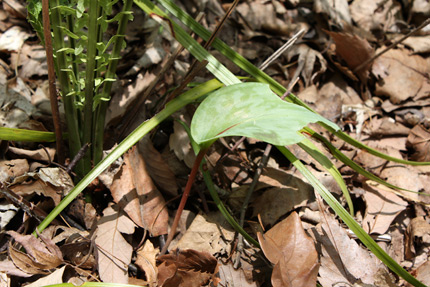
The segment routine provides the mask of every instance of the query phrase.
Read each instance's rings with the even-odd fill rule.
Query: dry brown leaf
[[[400,11],[401,7],[397,1],[389,0],[383,2],[379,2],[372,0],[354,0],[349,7],[351,15],[353,20],[357,26],[368,31],[377,30],[384,30],[384,31],[396,25],[395,24],[396,19],[395,15]]]
[[[407,139],[407,146],[411,148],[414,152],[412,156],[411,155],[411,160],[418,161],[430,161],[430,131],[421,125],[418,125],[411,129]]]
[[[237,287],[256,287],[258,286],[256,281],[249,282],[246,278],[244,271],[242,268],[235,269],[232,263],[228,264],[225,265],[223,264],[222,263],[219,267],[220,281],[220,286],[229,286],[229,285]]]
[[[363,249],[355,240],[350,239],[345,229],[341,227],[339,223],[329,214],[325,214],[323,221],[323,231],[320,224],[313,231],[313,235],[322,249],[321,264],[318,281],[324,287],[329,287],[336,286],[339,282],[343,282],[347,285],[347,281],[351,286],[360,279],[362,283],[369,284],[374,284],[376,275],[379,269],[383,268],[381,263],[377,262],[374,255],[370,251]]]
[[[316,250],[312,239],[307,235],[302,226],[298,213],[294,212],[284,220],[277,224],[263,235],[260,233],[257,234],[261,247],[265,255],[270,262],[275,265],[272,275],[272,286],[277,287],[288,287],[311,286],[316,284],[319,266],[318,261],[318,254]]]
[[[212,254],[230,252],[231,244],[234,238],[234,232],[226,222],[225,219],[219,211],[215,213],[211,213],[207,215],[197,215],[192,223],[176,246],[172,246],[172,248],[186,249],[191,248],[198,251],[205,251]]]
[[[374,51],[366,39],[363,39],[358,36],[347,33],[326,31],[333,39],[336,45],[336,54],[346,62],[349,68],[356,73],[360,80],[364,83],[366,83],[369,75],[369,71],[372,66],[371,62],[357,71],[353,70],[367,60],[368,60],[374,55]]]
[[[137,258],[135,264],[141,268],[145,273],[147,283],[151,287],[157,286],[157,282],[158,270],[156,264],[156,257],[159,252],[159,248],[155,249],[152,243],[147,239],[145,243],[137,252]]]
[[[13,147],[9,147],[8,150],[16,155],[21,156],[19,157],[29,158],[37,161],[39,160],[47,162],[49,162],[53,160],[56,152],[56,150],[52,148],[43,148],[35,150],[31,150]],[[36,129],[31,129],[34,130]]]
[[[215,276],[218,272],[218,264],[216,259],[210,254],[206,252],[201,252],[191,249],[186,250],[177,250],[169,254],[160,256],[157,260],[158,264],[158,285],[164,287],[198,287],[203,286],[212,281],[216,287],[220,279]]]
[[[168,195],[173,197],[178,195],[178,185],[174,174],[159,152],[155,149],[149,137],[146,136],[139,141],[139,149],[145,161],[146,166],[149,174],[154,181],[154,182],[160,189],[168,194]]]
[[[103,282],[120,283],[128,284],[128,265],[130,265],[133,248],[124,238],[120,233],[132,234],[134,231],[136,226],[121,210],[120,212],[116,206],[109,206],[103,212],[103,216],[99,221],[97,225],[96,236],[95,240],[98,260],[98,269],[100,277]]]
[[[253,216],[260,215],[263,224],[273,225],[279,218],[295,208],[306,205],[309,201],[315,201],[314,192],[312,186],[304,182],[300,179],[282,171],[271,168],[266,168],[260,178],[260,182],[261,182],[275,186],[267,190],[252,202],[253,212]]]
[[[430,94],[430,82],[426,75],[430,68],[425,59],[418,55],[409,55],[409,51],[405,49],[392,49],[387,52],[375,60],[372,67],[373,74],[381,80],[376,83],[375,95],[389,96],[391,103],[398,104],[408,99],[412,98],[416,100],[426,97]]]
[[[47,270],[52,269],[63,263],[63,258],[60,249],[48,238],[41,234],[38,239],[32,235],[22,235],[14,231],[8,231],[8,234],[14,238],[16,242],[20,243],[27,253],[17,250],[10,242],[9,249],[9,255],[15,265],[24,272],[32,274],[47,274]]]
[[[167,233],[168,217],[167,209],[165,209],[165,203],[164,199],[153,183],[146,169],[144,161],[135,145],[133,148],[124,155],[124,163],[121,168],[120,172],[115,175],[110,189],[115,202],[118,203],[136,224],[148,230],[154,236],[156,236]]]
[[[26,285],[26,287],[37,287],[63,283],[63,275],[66,268],[66,265],[56,270],[52,273],[33,282],[33,283]]]
[[[4,260],[0,260],[0,272],[5,273],[9,275],[20,277],[24,278],[33,276],[35,274],[28,273],[17,267],[11,260],[7,259],[2,259]]]
[[[64,169],[58,168],[41,168],[36,172],[29,172],[22,176],[16,178],[13,183],[10,187],[13,191],[19,195],[23,196],[35,193],[41,195],[52,198],[56,206],[61,200],[62,196],[67,195],[69,191],[73,188],[74,184],[70,176]],[[35,181],[29,181],[29,179],[35,179]]]
[[[351,25],[351,18],[348,5],[348,1],[344,0],[315,0],[313,10],[317,13],[322,14],[335,23],[331,24],[337,26],[342,27],[346,24]]]
[[[319,51],[317,51],[304,44],[298,44],[300,45],[295,45],[286,53],[289,62],[295,57],[298,56],[298,66],[296,71],[296,75],[292,76],[293,80],[301,74],[305,82],[306,87],[312,85],[311,79],[317,75],[326,71],[327,65],[326,61]],[[315,67],[320,67],[316,71]]]
[[[178,159],[183,160],[187,166],[187,167],[192,168],[196,156],[191,146],[188,134],[180,123],[175,120],[173,124],[174,131],[171,135],[169,140],[169,144],[170,148],[174,152]],[[191,122],[183,117],[179,119],[185,122]]]
[[[364,199],[366,203],[367,208],[362,223],[362,227],[367,233],[384,234],[388,229],[395,218],[401,211],[405,210],[408,204],[407,202],[403,200],[398,196],[391,192],[383,189],[378,189],[368,185],[364,194]]]
[[[411,259],[415,256],[417,252],[415,249],[415,243],[419,242],[423,243],[430,244],[430,224],[422,217],[413,218],[407,228],[405,239],[405,246],[406,244],[405,253],[405,259]]]
[[[12,160],[1,160],[0,163],[0,182],[6,183],[9,182],[13,181],[14,178],[22,175],[29,170],[29,165],[27,160],[25,159],[14,159]]]
[[[70,243],[66,243],[61,246],[61,250],[63,254],[65,259],[77,266],[84,269],[92,269],[96,267],[97,263],[95,258],[93,254],[88,254],[91,250],[91,242],[88,240],[84,241],[79,241]]]
[[[414,276],[414,277],[425,285],[428,286],[430,286],[430,261],[427,260],[427,261],[422,264],[415,270],[410,273]],[[406,287],[412,287],[413,285],[409,283],[407,283]]]
[[[430,36],[426,35],[428,36],[413,36],[409,37],[401,43],[409,47],[416,53],[429,53],[430,51]]]

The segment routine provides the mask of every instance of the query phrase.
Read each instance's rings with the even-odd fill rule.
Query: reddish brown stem
[[[200,165],[207,150],[207,149],[201,149],[196,158],[193,167],[191,171],[184,191],[177,211],[167,239],[165,244],[161,251],[160,256],[166,253],[169,246],[176,232],[177,227],[179,223],[180,218],[186,203],[190,193],[192,185]]]
[[[47,62],[48,71],[49,89],[50,101],[53,119],[55,134],[56,138],[57,158],[59,164],[64,164],[64,149],[62,137],[62,131],[58,104],[56,88],[55,81],[56,81],[54,65],[53,57],[52,44],[50,23],[49,12],[49,4],[48,0],[42,0],[42,10],[44,31],[45,47]]]

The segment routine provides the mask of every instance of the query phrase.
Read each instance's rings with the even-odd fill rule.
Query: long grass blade
[[[14,128],[0,127],[0,140],[14,141],[31,142],[56,142],[55,133],[51,132],[47,132],[31,130],[21,129]]]

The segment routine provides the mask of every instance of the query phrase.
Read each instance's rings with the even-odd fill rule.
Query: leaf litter
[[[0,275],[15,286],[24,286],[24,281],[36,286],[65,282],[105,281],[162,286],[314,286],[316,282],[324,286],[410,286],[395,278],[328,210],[320,211],[311,188],[280,155],[272,151],[269,162],[258,182],[245,217],[245,230],[260,241],[261,251],[245,243],[243,251],[238,252],[236,234],[213,204],[201,179],[197,179],[178,234],[168,255],[159,255],[161,245],[177,206],[176,197],[182,190],[195,156],[183,126],[176,121],[166,121],[121,158],[93,187],[93,204],[79,197],[54,227],[43,232],[39,240],[30,234],[38,219],[33,214],[46,215],[73,186],[73,179],[60,167],[55,167],[55,148],[47,143],[43,149],[33,144],[13,142],[0,144],[1,211],[1,250]],[[299,77],[292,91],[323,116],[336,123],[351,136],[392,156],[417,161],[428,161],[430,131],[429,30],[428,26],[356,71],[356,68],[430,16],[427,1],[417,0],[408,5],[398,1],[342,0],[317,0],[311,5],[299,0],[255,1],[240,3],[219,37],[256,64],[262,63],[300,28],[305,28],[305,37],[268,67],[266,72],[286,87]],[[128,28],[128,46],[118,72],[119,81],[115,84],[113,101],[108,112],[108,146],[117,143],[125,132],[159,111],[169,89],[179,85],[191,62],[188,52],[182,52],[164,75],[157,73],[178,46],[170,36],[135,8],[135,25]],[[430,285],[428,256],[430,243],[428,196],[392,190],[359,176],[340,162],[335,161],[351,191],[356,210],[355,219],[403,266],[425,284]],[[46,94],[46,63],[43,52],[20,11],[25,7],[19,1],[7,1],[0,13],[0,123],[4,126],[53,131]],[[223,202],[238,219],[242,202],[265,148],[260,142],[248,139],[239,144],[237,137],[219,140],[208,154],[209,168]],[[332,139],[332,143],[369,171],[394,184],[414,191],[429,193],[430,171],[427,167],[403,166],[385,161]],[[210,0],[198,4],[199,10],[204,11],[203,25],[213,30],[229,2]],[[321,165],[315,163],[297,147],[291,147],[317,177],[343,202],[343,198]],[[155,90],[145,96],[137,117],[127,120],[146,88],[153,85]],[[174,116],[188,123],[194,113],[195,107],[190,105]],[[198,12],[194,1],[184,0],[180,3],[192,13]],[[6,199],[8,190],[19,196],[11,203]],[[209,79],[208,74],[202,73],[195,80]],[[61,226],[63,220],[74,227]]]

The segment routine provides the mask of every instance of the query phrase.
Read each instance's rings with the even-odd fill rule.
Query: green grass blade
[[[357,148],[367,151],[368,153],[386,160],[403,164],[415,166],[428,165],[430,165],[430,162],[422,162],[410,161],[397,158],[393,157],[390,156],[380,152],[366,145],[346,134],[342,132],[337,131],[333,131],[334,134],[341,139]]]
[[[339,186],[347,202],[351,215],[354,215],[354,209],[351,197],[347,187],[339,171],[329,159],[312,143],[308,138],[297,144],[302,148],[302,149],[310,155],[324,167],[331,175],[335,180]]]
[[[344,163],[350,167],[355,171],[369,179],[393,189],[406,191],[408,192],[420,194],[427,194],[425,193],[417,192],[399,187],[389,183],[369,172],[346,156],[329,142],[326,138],[306,127],[303,130],[310,135],[315,139],[320,142],[330,151],[333,156]]]
[[[297,168],[316,190],[335,212],[355,234],[368,249],[374,254],[395,273],[413,285],[422,287],[426,286],[415,278],[405,270],[386,253],[359,225],[354,219],[342,206],[334,197],[315,177],[288,149],[282,146],[276,146],[292,164]]]
[[[55,133],[23,129],[0,127],[0,140],[14,141],[31,142],[56,142]]]
[[[118,158],[129,149],[146,134],[172,114],[186,105],[194,101],[200,97],[222,86],[223,85],[216,80],[211,80],[196,87],[184,93],[166,105],[166,108],[149,120],[143,123],[138,127],[128,136],[104,159],[93,168],[69,193],[48,215],[40,224],[37,228],[40,233],[75,199],[99,174],[100,174],[107,168]],[[36,232],[32,233],[37,236]]]

